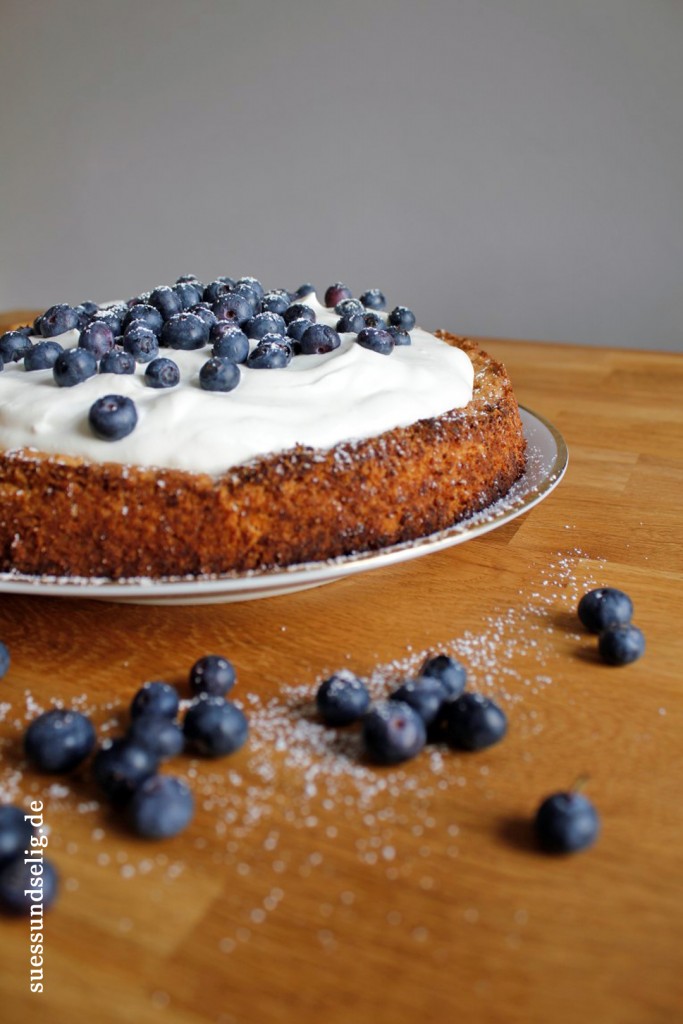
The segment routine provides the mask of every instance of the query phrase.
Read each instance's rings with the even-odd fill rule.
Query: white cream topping
[[[217,474],[261,456],[284,451],[298,444],[325,450],[343,441],[367,438],[467,405],[472,396],[473,367],[466,354],[422,330],[413,329],[411,346],[397,346],[389,357],[358,346],[354,334],[341,334],[341,347],[324,355],[296,355],[286,369],[251,369],[240,365],[241,383],[230,393],[204,392],[198,384],[199,369],[211,354],[210,347],[192,351],[161,349],[160,354],[177,362],[182,378],[177,388],[158,390],[145,385],[145,364],[138,365],[133,375],[99,374],[71,388],[57,387],[51,369],[26,372],[22,363],[8,363],[0,374],[0,447],[6,450],[32,448],[52,454],[78,455],[90,461],[170,468]],[[92,402],[107,394],[127,395],[136,403],[139,421],[131,435],[112,443],[94,437],[87,419]],[[339,317],[309,294],[303,301],[316,310],[318,321],[335,326]],[[73,330],[56,339],[65,347],[76,347],[79,333]]]

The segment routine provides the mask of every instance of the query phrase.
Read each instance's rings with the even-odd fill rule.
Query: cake
[[[284,339],[276,292],[265,294],[253,279],[202,286],[192,277],[175,287],[183,302],[178,310],[162,288],[143,296],[143,305],[160,310],[160,338],[174,347],[157,352],[139,322],[121,307],[76,306],[77,324],[54,316],[23,330],[24,346],[14,331],[0,339],[5,365],[0,377],[0,572],[114,579],[202,576],[266,569],[328,559],[410,541],[444,529],[502,497],[525,470],[525,442],[516,399],[505,368],[471,341],[442,331],[434,335],[416,327],[406,307],[378,313],[376,293],[368,293],[363,307],[333,285],[322,302],[303,288],[292,299],[312,311],[303,317],[287,315],[292,296],[278,300],[288,334]],[[27,370],[25,361],[41,362],[46,338],[100,365],[73,386],[64,386],[64,365]],[[134,423],[112,441],[99,429],[91,409],[113,394],[119,422],[122,403],[134,410]],[[102,372],[102,356],[114,344],[113,352],[134,351],[139,358],[133,373]],[[153,379],[153,363],[168,356],[177,369],[163,384]],[[108,341],[106,331],[82,333],[93,319],[113,327]],[[240,364],[230,345],[251,334]],[[235,305],[239,323],[216,328],[216,310],[222,325]],[[239,302],[224,298],[243,295],[251,302],[247,319]],[[275,367],[258,368],[263,352]],[[118,317],[127,333],[114,337]],[[273,315],[258,321],[260,308]]]

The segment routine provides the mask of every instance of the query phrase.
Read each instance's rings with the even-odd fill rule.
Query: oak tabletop
[[[683,589],[683,361],[681,356],[485,338],[482,345],[506,363],[521,403],[547,418],[564,436],[571,456],[566,477],[548,499],[519,518],[466,544],[319,588],[254,602],[167,607],[0,594],[0,637],[11,651],[11,667],[0,685],[0,802],[42,803],[48,856],[60,872],[60,896],[44,918],[42,992],[32,994],[28,922],[0,917],[0,1004],[4,1021],[199,1024],[486,1022],[637,1024],[683,1021],[683,821],[680,796],[683,785]],[[85,768],[67,777],[37,775],[21,759],[21,737],[27,721],[56,701],[87,710],[104,737],[124,728],[131,695],[147,679],[167,679],[188,696],[187,673],[195,658],[219,652],[234,661],[239,679],[233,693],[250,720],[250,739],[242,750],[223,760],[173,759],[164,770],[187,779],[196,797],[196,817],[184,834],[159,843],[138,839],[100,799]],[[468,687],[494,697],[509,714],[509,735],[495,747],[470,755],[436,745],[398,768],[376,768],[361,759],[354,730],[328,730],[316,719],[311,703],[320,679],[341,666],[367,677],[376,696],[409,677],[429,651],[455,654],[468,668]],[[599,584],[628,591],[648,646],[642,659],[626,667],[605,666],[575,615],[580,595]],[[537,850],[530,821],[542,797],[573,786],[579,777],[601,816],[602,831],[594,847],[570,856],[550,856]]]

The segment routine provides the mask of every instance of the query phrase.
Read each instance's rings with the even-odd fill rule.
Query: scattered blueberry
[[[474,751],[486,748],[500,741],[507,732],[507,718],[501,708],[492,700],[480,694],[467,692],[445,705],[446,733],[448,742],[456,748]]]
[[[341,726],[350,724],[361,718],[370,706],[370,695],[364,683],[353,673],[346,669],[341,669],[322,682],[318,689],[316,696],[317,709],[324,722],[332,726]]]
[[[54,902],[58,889],[58,874],[51,861],[43,857],[39,859],[16,858],[0,869],[0,906],[5,912],[20,915],[30,915],[32,907],[40,903],[43,910],[47,910]],[[40,864],[40,871],[36,873],[35,864]],[[29,863],[24,862],[28,859]]]
[[[134,402],[126,396],[114,395],[106,395],[96,400],[92,405],[89,412],[89,423],[96,436],[103,440],[112,441],[119,440],[128,435],[133,431],[137,423],[137,411]]]
[[[32,344],[28,337],[20,331],[16,330],[10,330],[0,336],[0,357],[4,363],[17,362],[24,358],[31,349]]]
[[[99,360],[110,351],[114,348],[114,335],[110,325],[104,321],[100,320],[90,320],[80,333],[78,345],[82,348],[87,349]]]
[[[120,804],[125,803],[145,780],[156,773],[158,766],[158,759],[149,749],[125,738],[106,741],[96,754],[93,763],[93,777],[106,795],[113,803]]]
[[[366,311],[361,301],[354,298],[345,298],[336,304],[335,308],[335,312],[341,317],[353,316],[357,315],[364,316]]]
[[[200,317],[193,313],[185,312],[171,316],[165,323],[160,334],[160,344],[174,349],[187,350],[193,350],[201,348],[208,344],[209,336],[209,327]]]
[[[23,856],[25,851],[29,846],[33,832],[33,828],[22,808],[10,804],[0,805],[0,867],[17,857]]]
[[[426,742],[426,727],[420,715],[409,705],[399,701],[387,700],[377,704],[368,711],[362,722],[362,737],[365,751],[372,760],[384,764],[394,764],[416,756],[423,748]]]
[[[53,365],[53,376],[56,384],[61,387],[69,387],[74,386],[95,375],[97,371],[97,361],[94,355],[87,350],[78,347],[73,349],[67,349],[59,354]]]
[[[287,337],[293,341],[300,341],[304,333],[311,325],[311,321],[303,318],[297,318],[289,322],[287,328]]]
[[[410,705],[420,716],[427,727],[436,721],[448,696],[444,684],[434,677],[422,676],[405,682],[389,696],[391,700],[400,701]]]
[[[386,298],[380,289],[375,288],[365,291],[360,297],[360,301],[365,308],[375,310],[384,310],[386,307]]]
[[[76,711],[64,709],[53,709],[40,715],[30,723],[24,736],[24,750],[27,758],[38,770],[51,773],[69,771],[81,763],[89,754],[95,744],[95,731],[91,722],[85,715]]]
[[[218,297],[213,304],[212,309],[218,320],[228,320],[233,322],[241,327],[252,315],[252,308],[250,303],[243,295],[233,292],[229,292]]]
[[[173,360],[163,357],[158,357],[146,365],[145,372],[145,378],[148,385],[153,388],[162,389],[166,389],[176,386],[180,380],[180,371],[178,366]]]
[[[197,660],[190,670],[189,679],[190,689],[195,696],[204,693],[214,696],[225,696],[235,685],[236,675],[234,667],[230,661],[220,655],[206,655]]]
[[[635,626],[630,624],[611,625],[600,633],[598,644],[599,653],[604,662],[614,666],[620,666],[632,663],[637,660],[645,653],[645,639],[641,630]]]
[[[132,742],[148,749],[160,760],[177,756],[182,752],[184,745],[184,735],[180,726],[169,717],[152,713],[137,715],[131,722],[126,737]]]
[[[380,354],[390,355],[394,348],[394,338],[385,330],[372,327],[365,327],[359,332],[356,340],[358,344],[365,348]]]
[[[282,315],[285,322],[288,326],[293,321],[299,319],[305,319],[311,323],[316,322],[316,312],[309,306],[302,303],[292,303]]]
[[[116,337],[122,333],[124,328],[125,313],[119,311],[117,307],[108,307],[97,311],[96,319],[104,322],[108,324],[112,330],[114,336]]]
[[[249,355],[249,342],[247,336],[239,327],[228,321],[217,321],[211,332],[213,342],[212,355],[219,357],[226,358],[236,363],[243,363]]]
[[[247,360],[247,366],[254,369],[264,369],[283,368],[288,365],[292,357],[292,348],[283,337],[266,335],[250,354]]]
[[[450,656],[441,654],[427,659],[420,670],[420,675],[432,677],[440,681],[447,693],[449,700],[460,696],[464,692],[466,684],[466,669],[462,664]]]
[[[24,356],[24,366],[26,371],[33,371],[43,369],[53,368],[55,362],[58,357],[64,350],[58,341],[45,340],[31,346]]]
[[[78,327],[79,319],[79,315],[77,311],[68,305],[64,304],[58,304],[49,308],[40,318],[40,330],[43,337],[48,338],[55,337]]]
[[[412,330],[415,325],[415,316],[411,310],[404,306],[397,306],[388,314],[388,321],[389,325],[408,331]]]
[[[151,304],[137,303],[130,307],[123,321],[123,325],[124,331],[135,322],[141,323],[155,334],[159,335],[163,326],[164,320],[159,310]]]
[[[374,328],[385,330],[387,326],[385,319],[378,312],[370,310],[363,313],[363,319],[365,327]]]
[[[11,661],[10,653],[5,643],[0,641],[0,679],[5,676],[9,668]]]
[[[168,320],[172,316],[182,312],[182,303],[180,298],[169,286],[159,286],[152,291],[149,297],[149,304],[158,309],[164,320]]]
[[[190,790],[184,782],[172,776],[154,775],[144,781],[133,795],[128,806],[128,815],[131,826],[136,834],[144,838],[155,839],[169,838],[177,835],[185,829],[194,816],[194,799]]]
[[[581,792],[560,792],[547,797],[541,804],[536,813],[534,824],[537,839],[541,847],[548,852],[559,853],[567,853],[579,851],[592,845],[598,837],[600,830],[600,820],[594,805]]]
[[[148,328],[141,324],[135,322],[129,326],[123,339],[124,349],[139,363],[149,363],[159,355],[159,341],[156,335]]]
[[[273,312],[282,316],[290,305],[290,297],[289,293],[281,289],[276,290],[271,290],[265,293],[261,301],[261,311],[266,312]]]
[[[295,289],[293,294],[295,298],[299,300],[304,298],[309,295],[315,292],[314,286],[310,283],[306,282]]]
[[[129,374],[133,374],[135,370],[136,364],[135,359],[132,354],[124,350],[115,349],[105,355],[100,363],[100,373]]]
[[[578,606],[578,616],[583,625],[591,632],[598,633],[610,626],[630,623],[633,612],[633,603],[627,594],[615,588],[606,587],[592,590],[585,594],[581,599]]]
[[[214,356],[202,365],[199,374],[200,387],[205,390],[215,392],[229,392],[236,388],[240,381],[241,374],[238,366],[229,358],[218,356]]]
[[[387,329],[388,333],[394,338],[394,344],[397,346],[405,346],[413,344],[410,334],[406,331],[393,326],[388,326]]]
[[[286,323],[282,316],[276,313],[270,312],[261,312],[250,318],[244,326],[244,330],[248,338],[259,341],[264,337],[269,334],[284,336],[286,332]]]
[[[309,327],[303,334],[300,340],[301,354],[320,354],[327,353],[334,350],[340,346],[341,342],[339,334],[331,327],[325,324],[319,323],[313,323]]]
[[[248,735],[248,724],[246,718],[240,709],[220,696],[201,695],[193,703],[187,711],[184,721],[184,730],[186,739],[191,746],[202,755],[209,757],[216,757],[232,753],[243,747]]]
[[[350,312],[342,315],[336,325],[336,330],[340,333],[353,333],[357,334],[366,327],[364,313]]]
[[[130,711],[132,719],[143,714],[162,715],[172,719],[177,715],[179,708],[179,698],[177,690],[168,683],[161,681],[151,681],[145,683],[137,692],[132,701]]]
[[[352,297],[352,292],[346,285],[340,282],[336,283],[328,287],[325,292],[324,299],[324,305],[329,308],[334,308],[341,301]]]
[[[79,304],[80,308],[89,316],[93,316],[97,313],[99,308],[97,304],[91,301],[85,301]]]

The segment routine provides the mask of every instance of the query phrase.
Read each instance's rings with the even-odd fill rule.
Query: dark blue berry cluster
[[[615,588],[605,587],[592,590],[582,597],[578,606],[578,616],[584,627],[592,633],[598,634],[598,649],[600,657],[608,664],[615,666],[621,666],[634,662],[642,656],[645,650],[645,639],[642,631],[631,622],[633,611],[633,603],[627,594]]]
[[[244,365],[250,369],[284,369],[296,355],[329,353],[341,345],[340,333],[354,333],[360,346],[386,356],[398,345],[409,345],[416,317],[406,306],[397,306],[384,316],[386,298],[378,288],[368,289],[356,300],[347,286],[337,282],[326,289],[324,303],[340,317],[335,328],[316,322],[316,313],[304,300],[314,290],[308,283],[295,290],[273,289],[267,291],[255,277],[219,277],[207,284],[190,274],[179,277],[174,285],[159,286],[114,306],[100,307],[88,301],[73,307],[63,303],[50,307],[30,325],[6,332],[0,338],[0,364],[22,361],[27,371],[51,368],[56,385],[70,388],[100,373],[132,374],[138,364],[145,364],[144,380],[149,388],[171,389],[181,381],[177,362],[159,354],[161,349],[196,350],[211,346],[211,355],[200,369],[199,387],[212,392],[229,392],[238,386]],[[102,398],[91,407],[88,420],[95,435],[112,442],[130,434],[137,424],[137,411],[132,400],[113,393]],[[79,331],[77,347],[65,349],[53,339],[69,331]]]
[[[401,683],[386,699],[373,703],[365,684],[349,670],[341,670],[324,681],[317,690],[316,701],[318,713],[325,723],[332,726],[344,726],[359,722],[364,753],[370,761],[381,764],[395,764],[416,756],[429,741],[442,741],[459,750],[481,750],[498,742],[507,732],[507,717],[497,703],[481,694],[465,691],[466,671],[463,665],[448,655],[441,654],[427,659],[417,676]]]

